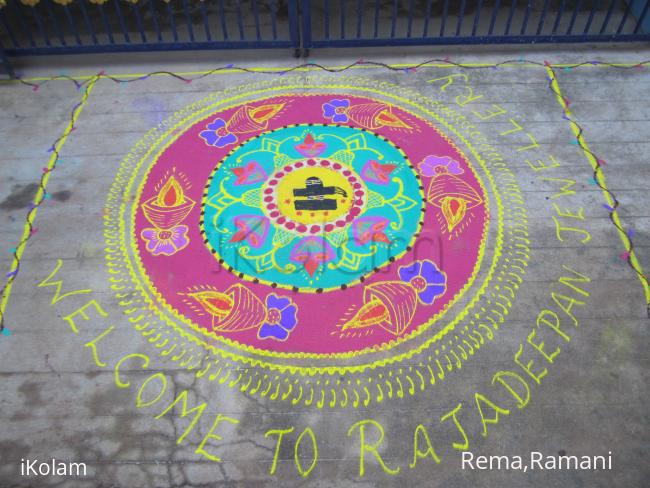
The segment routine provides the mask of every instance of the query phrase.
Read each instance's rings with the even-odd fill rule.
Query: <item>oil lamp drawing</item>
[[[459,176],[463,171],[459,166],[458,162],[448,157],[428,156],[420,164],[420,170],[424,175],[432,178],[427,193],[427,202],[440,209],[446,224],[446,231],[450,233],[462,222],[468,211],[484,202],[478,192]]]
[[[408,328],[416,312],[418,305],[431,305],[437,298],[445,293],[447,280],[446,274],[438,269],[435,263],[429,260],[421,260],[400,268],[398,272],[400,280],[380,282],[369,285],[364,289],[363,304],[353,317],[340,326],[341,332],[350,332],[361,329],[368,329],[374,327],[380,327],[397,337],[401,336]]]
[[[223,119],[218,118],[206,126],[206,129],[199,134],[209,146],[222,147],[237,142],[237,134],[243,134],[265,130],[268,126],[268,121],[280,112],[286,103],[277,103],[275,104],[267,104],[256,107],[248,105],[241,106],[227,121]]]
[[[410,129],[411,127],[392,112],[392,107],[387,104],[379,102],[374,102],[361,104],[351,105],[349,100],[345,99],[334,99],[323,105],[323,115],[336,123],[344,123],[350,120],[362,127],[369,129],[378,129],[382,127],[391,127],[405,129]]]
[[[145,202],[141,206],[144,217],[155,227],[141,230],[141,237],[147,243],[146,250],[155,256],[160,255],[170,256],[183,249],[190,243],[187,236],[188,226],[180,225],[194,208],[195,202],[186,196],[179,181],[172,174],[156,195]]]
[[[267,296],[264,302],[246,287],[240,284],[234,284],[222,292],[210,286],[193,287],[186,293],[179,293],[187,298],[183,301],[199,314],[206,313],[211,316],[211,332],[238,332],[258,328],[258,336],[260,340],[271,339],[281,341],[285,341],[297,324],[297,305],[289,298],[272,293]]]
[[[364,303],[354,317],[341,326],[341,330],[359,329],[377,326],[381,327],[395,336],[399,336],[405,331],[414,315],[417,307],[417,296],[415,290],[407,284],[397,281],[387,281],[373,284],[366,287],[364,291]]]
[[[263,302],[252,292],[240,284],[234,284],[222,292],[210,287],[206,287],[185,293],[179,294],[190,298],[193,302],[186,302],[199,312],[205,312],[211,316],[211,330],[222,332],[239,332],[260,326],[264,321],[267,315],[267,311]]]

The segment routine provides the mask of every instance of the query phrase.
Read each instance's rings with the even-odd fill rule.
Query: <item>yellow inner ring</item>
[[[278,210],[282,215],[291,220],[303,224],[315,224],[331,222],[346,214],[350,209],[354,200],[354,190],[351,184],[343,174],[332,168],[316,166],[296,169],[284,175],[278,185],[276,195]],[[340,190],[335,193],[310,198],[302,196],[294,197],[294,190],[308,189],[307,178],[318,178],[322,184],[323,190],[335,189]],[[336,202],[336,209],[316,210],[296,209],[296,201],[303,202],[315,202],[319,200]],[[317,186],[312,184],[309,188]]]

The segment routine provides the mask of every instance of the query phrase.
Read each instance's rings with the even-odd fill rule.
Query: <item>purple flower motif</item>
[[[409,265],[399,268],[398,273],[401,280],[408,283],[417,291],[419,301],[425,305],[431,305],[437,297],[443,295],[446,290],[446,284],[447,278],[444,272],[440,271],[432,261],[428,260],[416,261]]]
[[[286,340],[290,332],[293,330],[297,323],[296,313],[297,309],[296,305],[287,297],[280,297],[274,294],[269,294],[266,299],[267,314],[264,322],[258,331],[258,338],[263,340],[269,338],[281,341]]]
[[[200,137],[203,138],[208,146],[223,147],[235,143],[237,139],[236,135],[229,132],[226,127],[226,122],[222,119],[218,118],[206,126],[207,130],[200,132]]]
[[[443,174],[451,174],[458,175],[463,173],[463,170],[457,161],[448,156],[438,157],[440,156],[429,155],[422,160],[419,165],[420,171],[424,176],[433,177]]]
[[[350,105],[350,101],[346,99],[332,99],[327,103],[323,104],[323,116],[326,118],[330,118],[335,123],[344,123],[348,121],[347,109],[348,109]]]
[[[183,249],[188,245],[189,241],[187,237],[188,227],[184,225],[179,225],[167,230],[155,228],[146,228],[141,231],[141,236],[143,240],[147,242],[146,249],[155,256],[160,255],[170,256]]]

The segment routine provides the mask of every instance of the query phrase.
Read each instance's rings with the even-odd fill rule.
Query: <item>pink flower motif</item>
[[[308,133],[303,142],[293,147],[302,155],[306,157],[316,157],[325,151],[327,147],[326,143],[320,141],[316,141],[311,133]]]
[[[382,242],[388,244],[392,243],[385,233],[385,230],[389,223],[389,220],[383,217],[371,216],[358,218],[353,224],[352,229],[355,242],[357,245],[362,246],[371,241],[374,242]]]
[[[248,185],[261,182],[267,179],[267,175],[263,167],[256,161],[251,161],[243,166],[231,168],[231,170],[237,178],[233,185]]]
[[[263,245],[269,229],[269,222],[267,217],[252,215],[242,215],[234,218],[234,225],[237,230],[232,237],[229,242],[240,242],[245,240],[253,247],[258,248]]]
[[[141,235],[142,239],[147,242],[146,249],[155,256],[160,255],[170,256],[183,249],[190,243],[187,237],[188,227],[184,225],[178,225],[168,230],[164,230],[156,228],[146,228],[142,230]]]
[[[438,157],[440,156],[429,155],[422,160],[419,165],[420,172],[425,176],[430,177],[434,177],[443,174],[451,174],[458,175],[463,173],[463,170],[457,161],[447,156]]]
[[[305,270],[310,276],[314,276],[320,265],[330,261],[334,259],[336,255],[334,251],[327,241],[320,237],[312,236],[301,239],[296,245],[291,252],[289,259],[293,262],[303,264]]]
[[[394,164],[386,163],[379,163],[378,161],[370,159],[366,162],[361,171],[362,180],[363,179],[368,182],[384,185],[388,185],[390,182],[390,174],[398,167]]]

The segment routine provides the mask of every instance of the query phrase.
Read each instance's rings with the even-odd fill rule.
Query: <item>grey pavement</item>
[[[361,66],[335,75],[312,69],[288,75],[305,90],[323,83],[387,83],[399,94],[449,106],[460,117],[451,124],[456,132],[470,138],[460,119],[471,122],[503,158],[515,178],[527,213],[529,263],[506,317],[459,366],[442,367],[435,384],[421,390],[350,407],[295,403],[255,392],[198,374],[208,356],[194,370],[159,351],[128,319],[113,292],[105,259],[104,218],[106,197],[122,160],[148,131],[183,108],[216,92],[256,83],[285,83],[286,77],[256,73],[215,74],[187,84],[163,75],[123,85],[99,78],[60,152],[60,160],[47,185],[48,198],[35,215],[36,234],[28,241],[3,319],[11,335],[0,335],[0,487],[265,487],[288,486],[341,487],[364,486],[453,487],[645,487],[650,479],[649,359],[648,346],[650,320],[643,282],[621,255],[625,250],[620,234],[609,219],[603,190],[591,182],[593,171],[550,87],[546,68],[514,65],[491,69],[428,67],[411,74]],[[617,213],[626,232],[631,228],[640,270],[650,270],[650,168],[647,156],[650,141],[650,67],[629,70],[591,66],[566,70],[556,67],[557,81],[591,150],[606,162],[602,169],[609,188],[621,202]],[[50,156],[48,149],[65,130],[72,110],[84,93],[62,79],[45,84],[37,91],[20,84],[0,82],[0,268],[3,278],[12,268],[10,251],[20,240],[29,206]],[[650,49],[641,45],[624,46],[434,48],[314,51],[311,60],[327,66],[344,66],[359,59],[406,64],[448,56],[457,63],[495,63],[522,58],[554,64],[593,61],[634,64],[650,58]],[[112,55],[24,59],[15,66],[25,78],[54,76],[63,70],[70,76],[90,77],[97,73],[128,75],[157,71],[200,72],[229,63],[252,68],[290,67],[297,62],[287,53],[201,53]],[[462,469],[462,450],[478,455],[530,456],[532,450],[547,455],[612,456],[611,470]],[[21,459],[86,462],[87,476],[21,476]],[[185,390],[189,405],[207,404],[195,426],[178,407],[166,415],[160,412]],[[555,205],[585,218],[561,217],[590,234],[586,243],[577,232],[557,233]],[[58,265],[63,291],[92,290],[53,301],[56,286],[39,286]],[[114,369],[119,360],[134,352],[151,359],[146,369],[132,357],[121,371],[131,384],[119,386]],[[86,308],[88,321],[77,315],[77,333],[65,319],[92,299],[102,306],[105,316]],[[365,455],[356,422],[372,420],[382,426],[385,436],[375,455],[370,448],[378,438],[377,424],[365,424]],[[166,384],[160,399],[149,406],[138,393],[146,380],[152,387],[145,401],[156,395],[154,381]],[[553,310],[561,320],[562,335],[538,319],[543,310]],[[527,161],[547,160],[551,153],[560,165],[548,171],[535,171]],[[485,113],[497,104],[509,115],[481,121],[474,112]],[[494,375],[510,370],[526,381],[511,380],[509,391]],[[456,103],[469,87],[483,97],[465,105]],[[306,434],[297,450],[296,439],[308,426],[315,436],[317,457]],[[568,268],[589,278],[572,287],[560,278],[578,276]],[[292,428],[278,449],[273,430]],[[422,357],[416,356],[401,366],[419,372]],[[445,91],[433,79],[459,75]],[[536,380],[514,361],[521,346],[521,362],[538,375]],[[530,143],[529,133],[539,146],[524,155],[518,149]],[[557,196],[566,180],[574,181],[571,194]],[[526,130],[502,135],[513,127],[510,117]],[[543,341],[549,359],[531,345]],[[96,359],[87,344],[97,338]],[[241,364],[235,374],[253,367]],[[414,464],[414,449],[423,454]],[[304,475],[315,457],[315,468]]]

